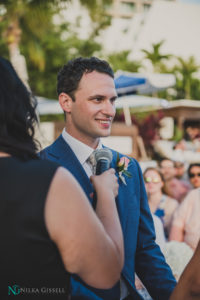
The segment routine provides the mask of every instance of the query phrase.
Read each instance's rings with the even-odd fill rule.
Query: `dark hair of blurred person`
[[[194,164],[190,164],[188,168],[188,177],[189,175],[190,182],[194,188],[199,188],[200,186],[200,163],[192,163]]]
[[[0,237],[1,241],[0,254],[1,275],[0,298],[4,299],[13,293],[27,296],[30,300],[34,296],[42,297],[49,296],[53,299],[66,299],[69,294],[69,273],[76,273],[88,284],[96,288],[111,288],[119,279],[121,270],[123,266],[123,239],[115,202],[115,198],[118,192],[118,185],[114,170],[110,169],[99,176],[90,177],[98,198],[95,214],[79,184],[67,170],[61,167],[56,163],[45,160],[37,159],[33,125],[36,120],[34,99],[31,99],[30,94],[20,80],[9,62],[1,58],[0,63],[0,168],[0,185],[1,193],[0,216]]]
[[[4,60],[5,59],[0,58],[0,65],[1,63],[0,72],[0,142],[0,150],[8,153],[22,159],[37,158],[36,152],[37,148],[36,144],[33,137],[34,135],[34,123],[38,120],[35,112],[36,102],[35,98],[31,97],[30,93],[19,78],[9,62]]]

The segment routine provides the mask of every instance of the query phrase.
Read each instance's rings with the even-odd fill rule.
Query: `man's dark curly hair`
[[[96,71],[100,73],[104,73],[108,75],[113,78],[114,78],[114,73],[112,69],[109,64],[105,60],[101,60],[95,57],[88,58],[84,58],[80,57],[73,60],[71,60],[66,64],[63,67],[59,72],[57,78],[57,91],[58,95],[63,92],[67,94],[71,97],[73,101],[75,101],[74,94],[74,92],[78,89],[79,83],[83,75],[83,74],[93,72],[91,71]]]

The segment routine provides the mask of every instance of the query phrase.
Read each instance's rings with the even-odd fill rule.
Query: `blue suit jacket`
[[[120,181],[119,192],[116,201],[124,238],[125,248],[125,264],[121,275],[126,283],[133,300],[142,299],[135,289],[135,272],[142,281],[154,300],[165,300],[169,299],[170,295],[176,284],[176,282],[169,267],[166,263],[158,245],[155,242],[155,234],[154,227],[146,196],[141,170],[138,163],[135,159],[131,159],[128,170],[132,174],[131,178],[126,177],[127,186]],[[82,187],[91,203],[90,194],[93,190],[92,186],[88,177],[74,153],[64,140],[61,135],[53,144],[43,150],[40,154],[40,157],[55,161],[66,168],[72,173]],[[119,282],[113,289],[107,290],[102,290],[91,288],[81,281],[78,277],[74,276],[72,279],[72,299],[89,299],[94,300],[105,299],[112,300],[120,299]],[[117,152],[112,150],[113,156],[111,167],[116,168]]]

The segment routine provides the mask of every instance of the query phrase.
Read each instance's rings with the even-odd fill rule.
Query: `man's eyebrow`
[[[102,99],[102,100],[106,98],[106,96],[105,95],[97,94],[96,95],[92,95],[88,97],[88,100],[92,100],[96,98],[101,99]],[[117,95],[112,97],[109,99],[112,101],[114,101],[118,98]]]
[[[111,98],[111,99],[109,100],[114,101],[119,97],[117,95],[112,97]]]
[[[97,98],[103,99],[107,97],[106,96],[98,94],[94,94],[96,95],[92,95],[89,97],[87,98],[90,100]]]

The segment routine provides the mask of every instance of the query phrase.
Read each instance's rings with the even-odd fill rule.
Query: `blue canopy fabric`
[[[138,88],[139,85],[142,85],[146,83],[146,79],[145,78],[135,77],[124,75],[120,75],[119,77],[115,78],[115,86],[118,93],[119,94],[125,94],[131,92],[136,92]]]
[[[160,90],[163,90],[167,88],[175,85],[176,81],[175,76],[172,74],[155,74],[157,73],[150,74],[146,74],[146,75],[138,73],[134,73],[123,71],[118,71],[116,72],[114,82],[115,80],[115,85],[118,96],[120,96],[138,93],[143,94],[150,94]]]

